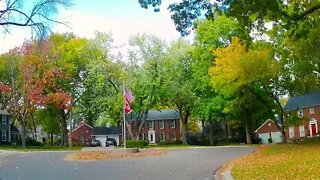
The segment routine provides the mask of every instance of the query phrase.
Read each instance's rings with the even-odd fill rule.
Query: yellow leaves
[[[241,42],[239,38],[233,37],[231,44],[225,48],[218,48],[213,52],[216,57],[214,61],[214,65],[209,69],[209,73],[212,78],[212,83],[214,87],[223,91],[229,92],[238,88],[244,85],[249,84],[255,81],[262,81],[266,79],[271,79],[273,75],[277,72],[279,67],[276,61],[274,61],[271,53],[268,49],[262,50],[257,50],[247,49],[246,45]]]

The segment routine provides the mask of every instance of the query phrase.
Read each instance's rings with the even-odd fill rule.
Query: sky
[[[52,31],[58,33],[72,32],[80,37],[93,38],[95,31],[107,32],[111,32],[115,45],[120,46],[127,44],[129,37],[139,33],[144,33],[153,34],[164,40],[170,41],[179,38],[180,34],[175,30],[175,26],[170,17],[170,13],[167,9],[168,5],[174,2],[179,2],[182,0],[163,0],[160,8],[160,12],[154,12],[152,8],[146,9],[141,8],[137,0],[73,0],[73,6],[66,9],[61,9],[56,16],[57,19],[68,24],[68,26],[60,24],[52,26]],[[8,50],[21,45],[23,41],[31,38],[31,34],[29,30],[25,28],[15,27],[10,27],[10,33],[5,33],[0,29],[0,53],[8,52]]]

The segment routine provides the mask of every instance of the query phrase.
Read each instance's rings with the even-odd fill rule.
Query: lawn
[[[0,145],[0,150],[20,151],[28,152],[31,151],[79,151],[83,148],[78,146],[77,146],[70,148],[71,147],[54,146],[27,146],[26,149],[24,149],[20,146],[6,145]]]
[[[247,156],[241,158],[231,163],[233,167],[231,172],[234,179],[320,179],[320,141],[310,142],[298,144],[287,144],[271,145],[259,146],[257,151]]]

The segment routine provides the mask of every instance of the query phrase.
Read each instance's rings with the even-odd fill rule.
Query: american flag
[[[128,88],[124,88],[124,96],[126,100],[130,103],[134,102],[134,97],[131,92]]]

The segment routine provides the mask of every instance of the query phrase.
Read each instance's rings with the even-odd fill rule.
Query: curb
[[[225,168],[221,167],[215,171],[214,179],[217,180],[233,180],[233,176],[232,178],[231,171],[232,167]]]

